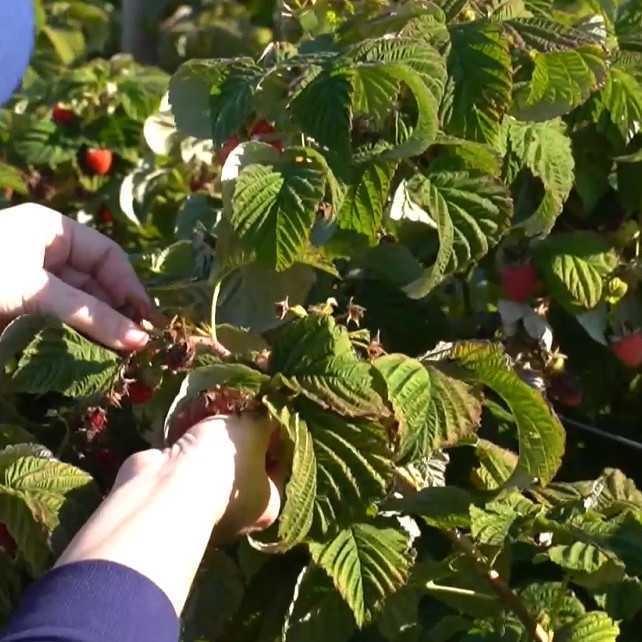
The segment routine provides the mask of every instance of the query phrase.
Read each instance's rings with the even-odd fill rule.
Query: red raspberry
[[[54,122],[58,125],[63,126],[67,126],[73,123],[75,119],[75,113],[71,110],[66,108],[60,104],[56,104],[52,110],[52,118]]]
[[[267,142],[280,152],[284,150],[283,142],[279,139],[273,139],[272,137],[277,131],[267,120],[259,120],[253,127],[250,133],[251,139],[262,140],[267,139]]]
[[[232,136],[226,141],[220,150],[218,154],[218,158],[221,165],[223,165],[227,160],[227,159],[232,152],[241,142],[240,138],[236,136]]]
[[[612,343],[611,348],[618,359],[626,366],[634,369],[642,365],[642,334],[639,330],[631,334],[626,335],[617,339]]]
[[[139,381],[135,381],[127,384],[127,394],[131,403],[134,405],[143,405],[148,403],[153,397],[153,389],[144,383]]]
[[[102,176],[107,174],[110,172],[113,162],[113,152],[108,149],[88,148],[85,153],[85,163],[88,169],[95,174]]]
[[[525,303],[535,295],[538,285],[538,280],[536,271],[534,267],[530,262],[525,264],[506,266],[501,270],[501,283],[504,297],[509,300],[521,303]]]

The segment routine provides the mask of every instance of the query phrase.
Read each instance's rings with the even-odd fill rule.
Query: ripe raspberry
[[[574,377],[565,374],[561,374],[551,379],[548,389],[548,394],[553,400],[564,406],[571,408],[575,408],[581,406],[584,400],[583,391],[579,383]]]
[[[251,128],[250,136],[252,140],[265,140],[276,149],[281,152],[285,149],[283,143],[280,139],[273,139],[272,137],[277,131],[267,120],[260,120]]]
[[[56,104],[52,110],[52,118],[55,123],[60,126],[67,126],[73,123],[75,119],[75,113],[71,110],[66,108],[60,104]]]
[[[92,441],[103,433],[107,427],[108,423],[107,413],[103,408],[97,407],[90,407],[85,414],[84,421],[84,426],[87,433],[87,437],[90,442]]]
[[[500,275],[502,288],[505,298],[509,300],[521,303],[525,303],[535,295],[538,284],[537,274],[534,266],[530,263],[525,264],[505,266],[502,270]]]
[[[250,393],[222,386],[216,386],[215,388],[200,395],[196,398],[182,403],[172,420],[167,436],[169,443],[174,443],[184,435],[188,430],[201,421],[210,417],[221,415],[241,414],[258,408],[259,404]]]
[[[164,358],[164,365],[173,373],[183,371],[190,368],[194,360],[196,354],[193,346],[187,341],[178,341],[169,347],[165,353]]]
[[[220,150],[218,154],[218,160],[222,166],[227,160],[227,159],[232,152],[241,142],[240,138],[236,136],[232,136],[226,141]]]
[[[104,206],[99,209],[98,215],[98,219],[101,223],[106,224],[113,223],[114,217],[112,211],[108,207]]]
[[[146,384],[140,381],[134,381],[127,384],[127,395],[130,401],[134,405],[141,405],[149,403],[153,397],[153,389]]]
[[[108,149],[90,148],[86,150],[84,159],[87,167],[90,171],[97,175],[103,176],[109,173],[113,163],[113,152]]]
[[[613,341],[611,348],[618,359],[626,366],[630,368],[638,368],[642,363],[642,332],[638,330],[634,333],[623,336]]]

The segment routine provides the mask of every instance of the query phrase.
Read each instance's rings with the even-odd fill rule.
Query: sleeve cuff
[[[150,580],[132,569],[112,562],[97,560],[79,562],[59,567],[49,572],[28,589],[6,632],[0,636],[1,642],[178,642],[180,629],[179,620],[170,601],[163,591]]]

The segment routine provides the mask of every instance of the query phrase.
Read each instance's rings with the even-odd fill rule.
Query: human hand
[[[59,559],[56,566],[87,560],[108,560],[131,568],[146,576],[166,593],[177,612],[181,612],[214,528],[214,542],[219,543],[232,535],[267,528],[277,519],[281,504],[281,494],[286,473],[282,465],[268,477],[265,465],[274,425],[264,419],[246,415],[240,417],[213,417],[194,426],[170,448],[163,451],[149,450],[134,455],[123,464],[112,491]]]
[[[96,231],[45,207],[34,204],[25,204],[0,211],[0,326],[21,314],[43,314],[52,315],[108,347],[118,350],[134,350],[144,347],[149,337],[139,326],[118,310],[125,310],[145,319],[152,308],[151,302],[128,260],[126,253],[114,242]]]

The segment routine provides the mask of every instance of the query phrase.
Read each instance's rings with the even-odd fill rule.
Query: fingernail
[[[125,341],[128,345],[135,346],[141,348],[147,344],[149,340],[149,335],[145,332],[137,328],[133,328],[128,330],[125,336]]]

